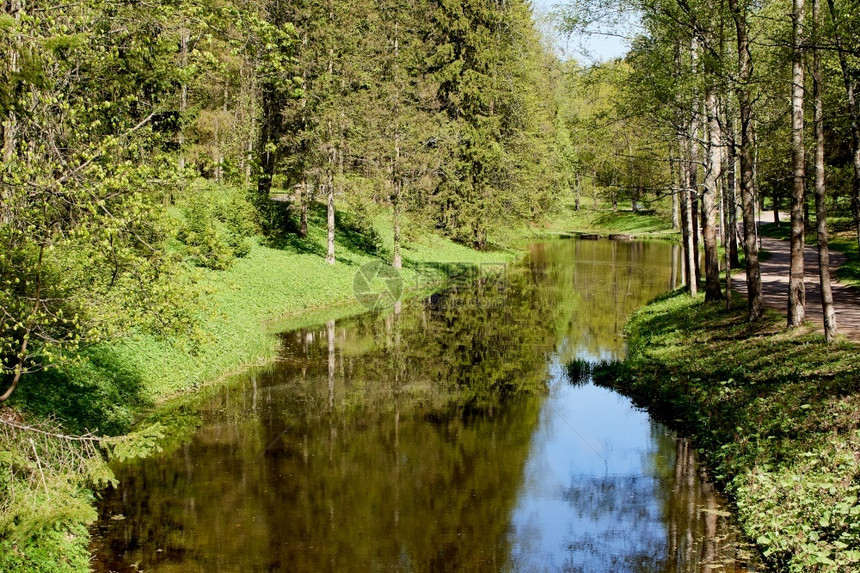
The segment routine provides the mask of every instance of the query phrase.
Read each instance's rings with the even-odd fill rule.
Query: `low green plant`
[[[96,519],[92,490],[116,481],[107,463],[111,459],[122,460],[151,453],[163,435],[160,425],[152,425],[138,432],[121,437],[103,438],[91,435],[76,436],[64,434],[60,425],[49,421],[25,424],[13,411],[6,410],[0,424],[0,571],[87,571],[89,561],[87,524]]]
[[[586,360],[580,359],[574,359],[566,364],[565,369],[568,381],[571,384],[577,385],[587,383],[593,373],[594,364]]]

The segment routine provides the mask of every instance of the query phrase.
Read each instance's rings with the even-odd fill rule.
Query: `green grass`
[[[634,397],[637,402],[694,439],[714,475],[735,502],[742,527],[776,569],[795,572],[859,570],[860,566],[860,464],[856,461],[860,455],[860,347],[844,339],[825,345],[821,336],[808,330],[784,331],[782,315],[769,312],[761,322],[749,325],[742,300],[728,314],[722,304],[705,304],[676,292],[655,301],[635,314],[628,325],[629,353],[625,362],[598,367],[594,379]]]
[[[613,233],[631,234],[635,236],[660,237],[674,237],[678,233],[672,230],[670,218],[658,212],[648,211],[634,212],[628,208],[615,211],[602,204],[594,204],[589,200],[582,201],[580,210],[576,210],[573,202],[569,199],[560,203],[558,210],[547,223],[542,226],[544,232],[550,234],[561,234],[573,232],[587,232],[604,234]]]
[[[845,254],[847,261],[836,271],[836,277],[840,282],[860,289],[860,255],[858,251],[856,232],[853,227],[853,221],[849,218],[829,218],[828,223],[830,234],[828,244],[830,249]],[[790,227],[788,222],[782,222],[778,227],[773,223],[764,224],[760,226],[760,231],[763,236],[787,240],[790,238]],[[815,245],[817,240],[815,229],[807,229],[806,236],[806,244]]]

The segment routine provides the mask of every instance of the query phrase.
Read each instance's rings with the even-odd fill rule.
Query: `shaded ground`
[[[771,254],[761,265],[763,296],[765,306],[787,313],[790,252],[789,241],[765,237],[761,237],[761,247]],[[838,332],[853,340],[860,340],[860,291],[832,279],[831,283],[833,294]],[[817,248],[807,245],[804,250],[804,280],[806,291],[806,307],[807,319],[823,331],[823,317],[818,270]],[[746,297],[746,276],[743,272],[733,276],[733,287]],[[843,254],[830,251],[831,276],[846,260]],[[761,222],[772,222],[772,213],[764,213]],[[786,221],[785,215],[781,213],[781,220]]]

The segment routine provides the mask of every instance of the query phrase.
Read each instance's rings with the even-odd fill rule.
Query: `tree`
[[[792,65],[791,108],[793,183],[792,187],[790,265],[788,312],[788,327],[802,326],[805,317],[804,254],[805,233],[804,220],[805,162],[804,135],[804,70],[803,65],[804,23],[804,0],[793,0],[793,52]]]
[[[736,30],[738,69],[736,92],[739,104],[740,124],[740,141],[739,146],[741,198],[742,202],[748,299],[748,319],[754,322],[763,316],[763,306],[761,278],[755,232],[755,195],[753,171],[754,165],[754,152],[753,113],[751,92],[753,73],[753,64],[748,33],[747,16],[748,6],[739,0],[728,0],[728,5]]]
[[[820,34],[821,17],[820,12],[820,0],[813,0],[812,21],[813,83],[815,149],[815,198],[817,233],[817,245],[825,340],[830,343],[834,340],[837,330],[830,275],[827,218],[827,209],[825,199],[825,145],[822,85],[823,81],[822,67],[819,43],[821,39]]]

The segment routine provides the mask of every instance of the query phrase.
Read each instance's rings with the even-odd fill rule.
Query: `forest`
[[[539,27],[527,0],[175,0],[153,3],[130,0],[77,0],[61,4],[37,0],[0,0],[0,405],[0,570],[79,570],[86,559],[93,490],[114,480],[106,462],[152,451],[170,428],[138,425],[143,411],[274,352],[261,323],[348,300],[356,266],[379,259],[399,270],[412,287],[427,268],[443,276],[442,263],[509,261],[525,238],[574,230],[587,212],[651,217],[680,242],[685,291],[710,303],[732,297],[732,269],[743,269],[748,279],[746,318],[753,323],[764,317],[756,220],[761,209],[771,210],[791,245],[787,326],[801,326],[806,318],[803,245],[817,245],[826,341],[838,339],[828,258],[832,246],[850,255],[838,278],[860,285],[860,95],[860,21],[850,0],[719,0],[572,0],[554,7],[554,24],[562,35],[626,34],[630,50],[624,57],[588,63],[562,55]],[[40,435],[41,456],[30,436]]]

